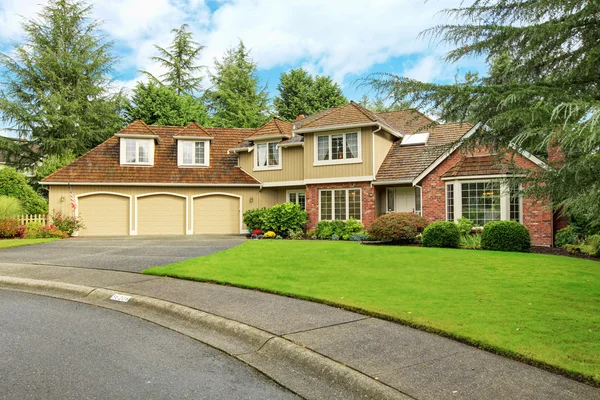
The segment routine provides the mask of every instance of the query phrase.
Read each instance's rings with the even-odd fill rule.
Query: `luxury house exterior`
[[[389,212],[417,212],[432,221],[451,220],[467,217],[482,225],[491,220],[518,220],[530,230],[534,245],[552,245],[553,215],[549,205],[520,197],[518,188],[509,187],[505,179],[510,173],[513,164],[530,169],[546,167],[542,161],[525,152],[513,152],[501,159],[482,148],[470,153],[461,150],[460,140],[474,133],[478,127],[463,123],[439,124],[413,109],[376,114],[352,102],[289,123],[275,118],[258,129],[209,128],[193,123],[185,127],[149,126],[139,121],[134,122],[77,160],[46,178],[42,183],[49,186],[50,209],[70,213],[69,184],[77,200],[76,214],[80,214],[86,227],[79,235],[125,235],[239,233],[247,232],[241,218],[244,211],[290,201],[300,204],[309,213],[309,229],[320,220],[359,218],[367,228],[379,214]]]

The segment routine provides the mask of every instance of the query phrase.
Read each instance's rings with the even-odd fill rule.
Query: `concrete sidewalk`
[[[0,288],[24,291],[83,302],[117,310],[156,322],[218,348],[251,365],[291,390],[308,399],[395,398],[436,399],[600,399],[600,389],[589,386],[555,374],[438,336],[397,324],[315,303],[231,287],[122,272],[56,266],[16,264],[0,264]],[[126,303],[109,300],[114,293],[134,296]]]

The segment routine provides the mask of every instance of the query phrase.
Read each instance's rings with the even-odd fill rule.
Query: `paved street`
[[[166,236],[162,237],[152,236],[73,238],[41,245],[21,247],[3,250],[0,256],[0,263],[41,264],[116,270],[132,272],[140,272],[148,267],[167,264],[213,253],[231,248],[243,243],[246,239],[241,235],[195,235],[193,236]]]
[[[0,370],[2,374],[0,381],[0,397],[7,400],[40,399],[50,400],[89,399],[296,399],[299,398],[273,382],[252,368],[213,348],[170,330],[125,314],[79,303],[28,294],[0,290]]]

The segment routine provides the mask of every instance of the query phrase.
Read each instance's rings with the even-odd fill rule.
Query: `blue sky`
[[[226,49],[234,46],[240,38],[252,51],[252,55],[258,66],[259,75],[263,83],[268,83],[269,92],[274,96],[280,74],[292,68],[303,67],[315,74],[329,75],[340,84],[349,99],[360,100],[364,91],[352,83],[357,79],[373,72],[389,72],[425,81],[447,82],[453,79],[457,72],[473,71],[486,72],[483,60],[467,60],[456,65],[443,64],[442,57],[448,48],[417,36],[421,31],[440,23],[452,22],[439,13],[442,9],[459,6],[461,0],[295,0],[93,0],[93,17],[104,21],[103,29],[109,38],[115,42],[115,53],[122,58],[115,75],[117,85],[132,88],[143,76],[137,71],[141,69],[160,74],[160,68],[148,58],[156,54],[153,44],[167,46],[171,38],[170,30],[188,22],[197,41],[206,46],[200,61],[201,65],[212,66],[214,58],[220,58]],[[21,17],[31,18],[39,11],[44,0],[0,0],[0,51],[10,53],[13,44],[22,41]]]

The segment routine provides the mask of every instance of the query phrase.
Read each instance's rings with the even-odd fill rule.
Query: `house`
[[[239,233],[246,232],[242,219],[243,211],[289,201],[300,204],[309,213],[309,227],[314,227],[319,220],[358,218],[368,227],[378,215],[388,212],[417,212],[432,221],[451,220],[467,217],[482,225],[491,220],[519,220],[530,230],[534,245],[552,245],[553,216],[549,206],[520,196],[518,189],[509,187],[502,178],[509,175],[511,163],[527,168],[543,168],[546,164],[529,153],[514,151],[513,157],[500,160],[483,149],[468,154],[454,143],[473,134],[478,127],[465,123],[439,124],[415,110],[374,113],[353,102],[340,107],[332,108],[290,123],[274,118],[258,129],[208,128],[192,123],[186,127],[152,126],[136,121],[72,163],[44,179],[42,183],[49,186],[50,209],[70,212],[69,183],[77,200],[77,211],[86,226],[80,235],[126,235]]]

